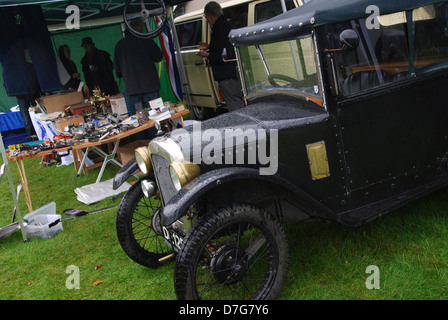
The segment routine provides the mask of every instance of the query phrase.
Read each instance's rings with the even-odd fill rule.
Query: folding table
[[[151,120],[148,120],[145,124],[111,136],[95,142],[82,142],[76,145],[42,151],[34,154],[15,156],[8,155],[10,161],[16,161],[22,184],[22,187],[28,208],[29,212],[33,211],[26,175],[25,167],[23,163],[24,159],[49,155],[56,152],[57,153],[72,151],[73,155],[75,169],[77,172],[77,176],[79,176],[84,168],[87,155],[91,149],[103,158],[100,171],[96,181],[96,183],[100,182],[103,173],[107,164],[111,162],[122,168],[122,163],[115,160],[116,153],[121,139],[131,136],[137,133],[150,128],[156,124]],[[174,119],[180,119],[182,126],[184,125],[183,118],[184,115],[189,113],[189,110],[185,110],[174,114],[171,117],[162,121],[171,121]],[[111,143],[115,144],[109,155],[98,147],[102,145],[110,144]],[[78,159],[82,159],[80,164],[78,163]],[[85,150],[84,155],[82,155],[82,150]]]

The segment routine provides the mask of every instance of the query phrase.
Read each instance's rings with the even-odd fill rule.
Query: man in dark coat
[[[89,89],[90,93],[98,87],[107,95],[112,95],[118,93],[118,87],[113,75],[113,64],[110,58],[110,54],[105,51],[97,49],[90,36],[82,39],[82,47],[85,49],[86,53],[81,61],[83,71],[86,83]]]
[[[213,1],[207,4],[204,9],[204,14],[208,22],[212,27],[212,31],[210,43],[207,50],[200,51],[199,55],[208,59],[211,66],[214,78],[218,83],[229,111],[236,110],[244,106],[242,95],[241,86],[237,79],[236,66],[236,61],[225,62],[223,58],[226,60],[231,60],[235,59],[234,49],[229,40],[228,35],[231,29],[231,26],[224,16],[220,5]],[[200,43],[201,46],[207,47],[208,44]]]
[[[71,59],[71,51],[69,46],[64,44],[59,47],[58,52],[61,63],[62,63],[70,77],[69,81],[64,85],[63,84],[63,89],[66,90],[77,90],[79,86],[81,80],[77,68],[75,64]]]
[[[130,108],[129,113],[133,114],[140,109],[149,107],[149,101],[153,100],[159,97],[160,83],[156,67],[154,63],[162,61],[163,55],[161,50],[152,39],[142,39],[135,36],[126,29],[125,37],[118,42],[115,48],[114,67],[118,77],[123,77],[125,85],[125,93],[129,96]],[[139,32],[143,33],[143,25],[140,19],[135,19],[130,22],[131,28]]]

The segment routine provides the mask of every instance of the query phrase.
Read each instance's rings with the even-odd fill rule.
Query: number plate
[[[164,237],[172,246],[175,251],[179,251],[181,249],[183,241],[183,237],[173,230],[168,230],[164,225],[162,228]]]

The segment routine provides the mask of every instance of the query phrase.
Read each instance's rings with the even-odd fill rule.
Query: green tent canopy
[[[107,51],[111,55],[111,59],[114,60],[114,51],[116,43],[123,37],[122,28],[122,17],[125,1],[121,0],[97,1],[93,0],[88,2],[76,2],[65,0],[56,1],[34,0],[21,0],[17,1],[1,1],[0,8],[5,6],[37,4],[41,6],[48,26],[50,31],[53,48],[56,55],[58,51],[59,46],[65,44],[69,46],[71,50],[71,58],[75,63],[81,76],[81,80],[84,81],[84,76],[82,72],[81,60],[85,52],[81,45],[81,40],[85,37],[92,37],[97,48]],[[163,59],[161,63],[156,63],[156,67],[159,73],[161,87],[160,94],[164,101],[178,102],[176,97],[172,91],[165,62]],[[69,15],[64,10],[70,3],[79,6],[80,12],[81,28],[68,30],[64,27],[59,26],[65,26],[65,21]],[[2,70],[0,65],[0,111],[4,112],[17,105],[17,101],[16,97],[11,97],[6,94]],[[122,79],[117,77],[114,71],[115,77],[119,87],[120,92],[124,92],[124,83]],[[164,1],[169,5],[177,4],[186,1],[182,0],[175,0],[170,2]],[[160,46],[159,38],[155,38],[156,43]],[[151,28],[156,26],[153,20]]]

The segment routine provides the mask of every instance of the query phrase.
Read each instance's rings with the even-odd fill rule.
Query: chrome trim
[[[184,161],[184,156],[180,147],[171,137],[167,136],[163,136],[152,140],[148,147],[150,151],[151,155],[151,161],[155,178],[162,200],[162,205],[163,207],[166,203],[178,190],[173,193],[169,186],[161,185],[159,174],[160,172],[160,168],[153,161],[152,155],[156,155],[164,159],[168,162],[168,165],[175,161]],[[172,181],[171,176],[165,177],[166,173],[162,175],[162,181],[168,178]]]
[[[323,81],[321,63],[320,63],[318,47],[315,33],[314,31],[312,36],[315,52],[315,61],[317,69],[318,81],[320,85],[320,89],[319,92],[321,96],[322,102],[322,106],[324,107],[325,111],[329,111],[327,109],[327,104],[325,92],[325,89]]]
[[[240,83],[242,88],[243,95],[245,104],[247,105],[247,99],[246,101],[247,95],[247,89],[245,81],[245,78],[242,70],[241,59],[239,48],[236,47],[234,48],[237,61],[237,65],[239,76]]]
[[[182,151],[180,147],[174,140],[167,136],[165,136],[153,140],[150,142],[149,147],[150,153],[158,155],[166,159],[170,163],[174,161],[181,161],[185,160]]]
[[[142,180],[141,185],[142,190],[146,198],[148,198],[148,199],[155,195],[155,193],[157,189],[157,187],[154,181],[150,180]]]

